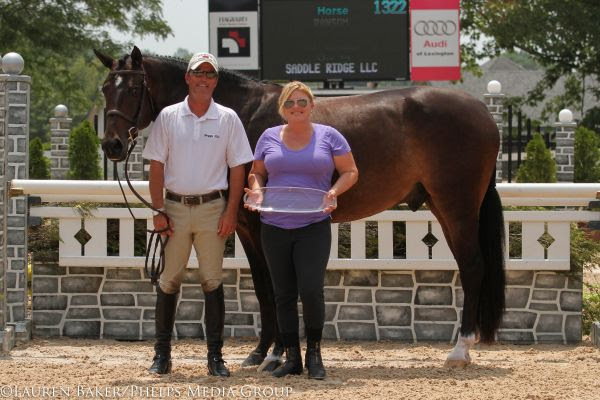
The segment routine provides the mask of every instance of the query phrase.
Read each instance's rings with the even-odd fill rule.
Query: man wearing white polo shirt
[[[222,266],[225,238],[235,231],[239,204],[243,191],[245,177],[244,164],[251,161],[253,157],[243,126],[235,111],[215,103],[211,97],[218,81],[218,64],[214,56],[208,53],[197,53],[190,60],[185,77],[190,92],[184,101],[164,108],[156,119],[142,155],[150,161],[150,190],[153,206],[167,214],[156,213],[153,220],[155,229],[171,228],[165,233],[170,236],[165,252],[166,265],[157,285],[157,298],[155,316],[156,333],[155,356],[149,372],[165,375],[171,371],[171,336],[174,324],[178,294],[192,246],[196,251],[205,303],[205,320],[209,374],[217,376],[230,376],[222,357],[225,310],[222,280]],[[226,177],[229,170],[229,183]]]

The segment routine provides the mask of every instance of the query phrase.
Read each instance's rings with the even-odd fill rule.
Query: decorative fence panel
[[[446,340],[454,340],[459,328],[463,294],[456,264],[435,218],[429,211],[386,211],[365,219],[349,223],[350,232],[336,224],[332,225],[333,245],[325,283],[326,313],[325,337],[343,339]],[[134,222],[126,209],[99,207],[84,217],[72,207],[41,207],[31,208],[31,216],[58,219],[61,240],[58,263],[33,263],[33,314],[34,334],[137,339],[153,338],[155,291],[143,272],[144,257],[134,255]],[[581,339],[581,280],[568,274],[570,267],[570,222],[598,220],[599,213],[580,209],[593,200],[600,184],[498,184],[504,205],[571,206],[572,210],[550,209],[539,211],[505,211],[506,233],[514,225],[520,227],[521,251],[511,255],[509,249],[516,237],[507,234],[507,309],[498,338],[506,341],[529,342],[573,342]],[[227,313],[226,334],[232,336],[256,336],[260,329],[259,307],[254,293],[249,267],[241,245],[236,237],[233,254],[224,261],[224,281]],[[177,337],[203,337],[203,294],[199,284],[196,260],[192,256],[184,281],[179,301],[175,331]],[[109,257],[107,247],[110,241],[108,225],[110,220],[119,220],[117,254]],[[58,198],[57,189],[30,188],[23,191],[40,195],[43,201]],[[147,209],[133,208],[134,215],[151,225],[151,213]],[[95,195],[97,202],[111,198],[110,190],[100,189],[104,193]],[[398,255],[393,247],[402,239],[403,254]],[[404,225],[403,235],[393,235],[397,224]],[[377,258],[368,258],[367,249],[377,248]],[[78,190],[77,196],[88,198],[91,194]],[[350,252],[340,244],[349,240]],[[377,229],[367,227],[377,223]]]

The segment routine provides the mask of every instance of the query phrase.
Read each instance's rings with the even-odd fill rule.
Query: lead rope
[[[170,229],[170,220],[167,214],[161,210],[156,209],[153,205],[144,199],[134,188],[130,181],[128,173],[128,162],[130,155],[138,142],[134,137],[134,133],[137,133],[137,128],[133,127],[129,131],[129,142],[130,144],[125,161],[125,175],[126,181],[132,193],[145,205],[149,208],[165,216],[167,223],[167,227],[161,230],[151,229],[146,229],[146,232],[150,234],[146,250],[144,267],[146,274],[150,279],[152,284],[156,285],[165,267],[165,249],[169,239],[169,235],[164,237],[160,235]],[[120,180],[118,170],[116,174],[120,189],[129,212],[134,220],[136,220],[131,209]],[[148,263],[152,252],[151,263]],[[117,168],[116,161],[113,168]],[[157,251],[158,253],[158,263],[157,260]]]

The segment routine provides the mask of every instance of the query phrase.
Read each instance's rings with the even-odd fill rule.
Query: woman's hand
[[[244,207],[252,211],[258,211],[263,201],[263,193],[261,189],[252,190],[248,188],[244,188],[244,191],[247,195],[247,199],[244,203]]]
[[[334,189],[330,189],[326,194],[323,199],[323,212],[328,214],[334,211],[337,207],[337,191]]]

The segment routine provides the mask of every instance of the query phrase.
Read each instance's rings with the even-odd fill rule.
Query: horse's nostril
[[[119,139],[114,138],[112,139],[102,141],[102,148],[105,153],[109,159],[119,159],[123,158],[123,151],[124,147],[122,143]]]

